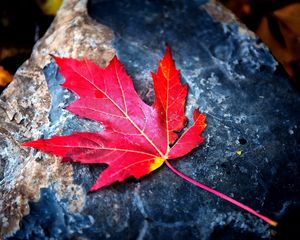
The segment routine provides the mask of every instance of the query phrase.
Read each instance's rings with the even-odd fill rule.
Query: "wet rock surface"
[[[99,165],[60,164],[58,159],[18,146],[21,142],[34,138],[69,134],[75,131],[101,131],[101,125],[84,119],[80,119],[66,111],[64,107],[74,100],[74,95],[59,86],[63,79],[48,53],[79,58],[86,56],[104,67],[116,52],[134,81],[135,86],[141,97],[149,104],[154,100],[150,72],[156,70],[158,60],[162,57],[166,43],[171,45],[177,67],[181,70],[182,80],[190,85],[186,111],[189,116],[193,108],[198,107],[207,117],[208,126],[204,133],[206,140],[202,145],[190,154],[173,162],[174,166],[191,177],[230,196],[275,219],[280,219],[288,209],[299,206],[300,110],[300,97],[282,73],[277,70],[277,64],[263,44],[234,19],[232,15],[214,2],[198,1],[103,1],[92,0],[88,3],[90,19],[86,11],[86,1],[69,0],[65,3],[46,35],[36,46],[32,56],[20,69],[15,80],[1,96],[0,121],[0,135],[2,148],[0,169],[1,185],[1,233],[8,239],[71,239],[75,237],[86,239],[239,239],[243,238],[258,239],[270,239],[271,235],[269,226],[242,210],[194,186],[175,175],[165,166],[139,180],[130,179],[122,184],[118,183],[94,193],[87,192],[105,166]]]

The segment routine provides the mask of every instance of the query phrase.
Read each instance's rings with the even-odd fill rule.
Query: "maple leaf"
[[[158,72],[152,74],[154,82],[155,100],[154,105],[150,106],[143,102],[136,92],[131,79],[125,71],[124,67],[115,56],[106,68],[102,69],[92,62],[86,59],[81,61],[68,58],[54,58],[62,74],[66,79],[62,86],[74,92],[79,98],[68,106],[67,110],[81,117],[100,122],[106,129],[99,133],[77,132],[69,136],[56,136],[49,139],[41,139],[23,144],[23,146],[30,146],[51,154],[62,156],[64,161],[70,161],[88,164],[104,163],[110,165],[101,174],[91,189],[91,192],[118,181],[120,182],[131,176],[139,178],[147,174],[161,166],[165,160],[181,157],[199,145],[204,139],[200,135],[206,125],[204,116],[198,110],[194,110],[194,124],[179,137],[178,133],[184,128],[187,119],[184,113],[187,91],[187,86],[180,83],[180,72],[176,69],[169,46],[164,57],[159,63]]]
[[[248,211],[272,225],[277,226],[276,222],[258,213],[254,210],[231,198],[192,179],[180,172],[171,165],[168,160],[184,156],[202,143],[204,139],[201,134],[206,127],[205,116],[195,109],[193,115],[193,124],[187,129],[183,131],[187,121],[184,111],[188,87],[180,83],[180,72],[176,69],[169,46],[164,56],[160,61],[157,72],[152,74],[155,94],[154,104],[150,106],[143,102],[136,92],[131,79],[118,59],[114,57],[106,68],[102,69],[87,59],[81,60],[53,57],[66,81],[61,85],[76,94],[79,98],[68,106],[67,110],[81,117],[99,122],[105,126],[104,130],[98,133],[90,132],[76,132],[68,136],[55,136],[49,139],[40,139],[24,143],[23,146],[33,147],[48,153],[62,156],[62,162],[79,162],[85,164],[94,164],[103,163],[109,165],[100,175],[89,191],[95,191],[103,187],[108,186],[117,181],[121,182],[131,176],[139,178],[157,169],[164,163],[176,174],[189,182],[226,200]]]

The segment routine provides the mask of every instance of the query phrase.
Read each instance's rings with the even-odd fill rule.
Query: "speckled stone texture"
[[[204,133],[206,140],[201,146],[187,156],[172,162],[178,169],[196,180],[227,194],[272,218],[279,219],[285,214],[286,210],[299,204],[300,116],[300,96],[278,69],[277,63],[263,44],[225,9],[213,1],[109,1],[91,0],[88,5],[90,18],[86,14],[86,1],[67,0],[46,35],[36,46],[32,56],[20,69],[15,80],[1,96],[0,109],[0,144],[2,148],[0,169],[1,177],[1,234],[8,239],[205,239],[271,239],[270,226],[246,212],[194,186],[175,175],[165,166],[139,180],[130,179],[122,184],[118,183],[94,193],[87,192],[105,166],[99,165],[60,164],[58,158],[20,147],[18,143],[35,138],[69,134],[74,131],[99,131],[103,128],[98,124],[84,119],[80,119],[66,111],[64,107],[74,100],[75,96],[59,86],[63,79],[48,53],[79,58],[86,56],[104,67],[116,52],[130,74],[141,97],[149,104],[154,100],[150,72],[156,70],[158,60],[162,57],[166,43],[171,45],[175,61],[181,72],[182,80],[189,85],[188,103],[186,109],[189,117],[193,108],[198,107],[207,117],[208,126]]]

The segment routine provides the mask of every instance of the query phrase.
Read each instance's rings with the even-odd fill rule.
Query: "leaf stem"
[[[190,178],[176,169],[166,160],[165,162],[168,167],[176,174],[187,181],[197,186],[198,187],[203,189],[223,199],[228,201],[237,206],[245,210],[258,217],[269,224],[275,227],[279,224],[277,222],[266,217],[260,214],[251,208],[237,201],[232,198],[228,197],[228,196],[213,189],[194,180]]]

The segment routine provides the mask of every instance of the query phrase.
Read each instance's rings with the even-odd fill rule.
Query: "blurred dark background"
[[[21,64],[30,56],[33,46],[38,39],[41,38],[51,23],[57,10],[63,0],[1,0],[0,3],[0,93],[12,79],[12,76]]]

